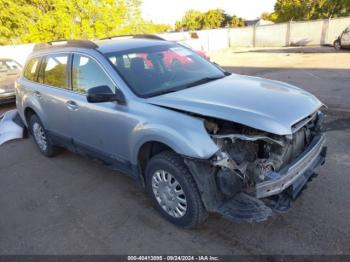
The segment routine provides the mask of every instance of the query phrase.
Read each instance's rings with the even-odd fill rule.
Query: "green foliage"
[[[274,8],[274,12],[268,16],[268,20],[271,20],[275,22],[284,22],[292,20],[308,20],[321,19],[333,17],[341,17],[350,15],[350,0],[277,0]]]
[[[236,16],[233,16],[230,22],[230,26],[233,27],[241,27],[246,26],[246,22],[241,18]]]
[[[60,39],[96,39],[105,37],[110,35],[160,32],[169,30],[169,26],[163,25],[157,25],[142,19],[140,9],[140,0],[38,0],[0,0],[0,44],[38,42],[45,42]]]
[[[225,11],[220,9],[214,9],[203,13],[196,10],[191,10],[187,11],[181,21],[177,21],[175,24],[175,28],[177,31],[188,30],[212,29],[230,26],[241,26],[245,25],[243,19],[235,16],[231,16],[225,13]],[[236,20],[232,24],[233,19]]]
[[[206,29],[211,29],[218,28],[222,27],[225,20],[225,13],[223,10],[219,9],[213,9],[215,10],[210,10],[203,14],[203,28]]]
[[[263,12],[260,17],[262,20],[271,21],[272,21],[272,13],[264,12]]]
[[[200,12],[195,10],[191,10],[187,11],[181,21],[176,22],[175,26],[176,28],[176,30],[198,30],[203,28],[203,13]]]

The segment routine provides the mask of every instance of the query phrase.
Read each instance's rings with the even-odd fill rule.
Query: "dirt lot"
[[[285,48],[283,49],[242,49],[221,51],[211,55],[212,59],[223,65],[230,71],[281,80],[300,86],[313,93],[329,106],[329,115],[327,121],[329,153],[327,163],[320,171],[320,176],[312,181],[287,214],[276,216],[265,222],[257,224],[233,224],[216,215],[211,215],[208,221],[200,229],[192,231],[179,229],[163,220],[151,206],[147,197],[131,179],[113,172],[104,166],[68,152],[63,153],[53,159],[47,159],[40,155],[31,141],[27,139],[8,143],[0,147],[0,254],[7,254],[141,254],[200,254],[204,253],[219,254],[350,254],[350,177],[350,52],[335,53],[332,48]],[[0,111],[7,110],[15,106],[0,107]]]

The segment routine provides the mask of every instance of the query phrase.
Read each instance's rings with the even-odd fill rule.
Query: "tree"
[[[246,26],[246,22],[241,18],[236,16],[233,16],[231,20],[230,25],[232,27],[241,27]]]
[[[181,21],[182,22],[177,22],[176,26],[179,27],[179,26],[184,30],[197,30],[202,29],[203,25],[203,14],[200,12],[192,9],[188,11],[187,11]]]
[[[31,10],[26,4],[25,6],[25,1],[21,0],[15,1],[17,2],[12,1],[0,0],[0,44],[8,42],[13,43],[17,42],[20,36],[24,33],[23,26],[24,24],[28,24],[30,22],[28,18],[31,14]]]
[[[140,8],[140,0],[34,0],[0,0],[0,44],[35,42],[44,42],[61,39],[96,39],[119,34],[150,33],[157,32],[160,30],[168,30],[170,26],[162,25],[156,25],[151,22],[142,20]]]
[[[336,17],[340,17],[349,16],[350,14],[350,0],[318,0],[315,6],[315,12],[312,17],[312,19],[323,18]]]
[[[183,23],[181,22],[183,21],[176,21],[175,24],[175,30],[177,31],[181,31],[185,30],[185,27]]]
[[[350,0],[277,0],[274,8],[274,12],[269,16],[270,20],[277,22],[284,22],[292,20],[306,20],[319,19],[333,17],[339,17],[346,16],[350,15]]]
[[[225,27],[232,26],[244,26],[245,24],[244,20],[235,16],[231,16],[225,13],[225,11],[220,9],[214,9],[212,10],[208,10],[207,12],[203,13],[195,10],[191,10],[187,11],[181,21],[176,21],[175,26],[176,31],[191,30],[212,29]],[[233,18],[235,19],[233,22]]]
[[[265,12],[263,12],[260,17],[262,20],[270,21],[269,20],[271,21],[271,13]]]
[[[224,25],[225,17],[225,13],[223,10],[219,9],[213,9],[215,10],[210,10],[203,14],[203,28],[206,29],[213,29],[222,27]]]

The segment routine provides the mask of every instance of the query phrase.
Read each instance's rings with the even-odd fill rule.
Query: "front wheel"
[[[341,44],[339,40],[336,40],[334,43],[334,48],[337,50],[341,50],[342,46],[341,48]]]
[[[207,213],[204,207],[199,193],[193,178],[181,157],[175,153],[170,151],[164,151],[152,158],[148,164],[146,170],[146,182],[147,190],[155,206],[162,216],[175,225],[187,228],[192,228],[202,223],[207,217]]]

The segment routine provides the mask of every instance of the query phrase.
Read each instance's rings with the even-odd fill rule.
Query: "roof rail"
[[[166,41],[165,39],[156,35],[152,34],[138,34],[134,35],[117,35],[106,37],[99,40],[102,40],[118,38],[128,37],[138,39],[150,39],[157,40]]]
[[[37,51],[46,49],[50,49],[55,47],[59,48],[66,47],[78,47],[92,49],[98,48],[98,45],[95,43],[89,40],[56,40],[58,41],[53,41],[45,43],[40,43],[35,45],[33,49],[33,51]]]

